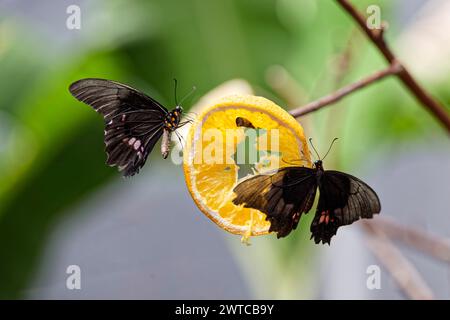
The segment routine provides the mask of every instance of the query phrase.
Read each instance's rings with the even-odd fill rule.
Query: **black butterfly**
[[[292,167],[285,167],[275,171],[254,176],[238,184],[233,191],[238,195],[232,202],[237,205],[243,204],[245,207],[257,209],[266,214],[266,220],[270,221],[270,232],[276,232],[278,238],[287,236],[292,230],[296,229],[302,213],[309,212],[314,202],[317,187],[319,188],[320,196],[315,216],[310,228],[312,235],[316,244],[321,242],[330,244],[330,240],[336,233],[338,228],[343,225],[348,225],[361,218],[371,218],[381,210],[379,198],[373,189],[356,177],[338,171],[324,170],[321,160],[316,160],[313,168],[296,166]]]
[[[180,123],[182,112],[182,107],[177,105],[171,112],[155,100],[143,93],[126,85],[111,80],[88,78],[76,81],[70,85],[69,90],[76,99],[91,106],[104,117],[105,125],[105,139],[107,158],[107,164],[111,166],[117,166],[124,176],[131,176],[139,172],[158,140],[162,137],[161,148],[162,157],[167,159],[170,149],[170,143],[171,133],[186,123]]]

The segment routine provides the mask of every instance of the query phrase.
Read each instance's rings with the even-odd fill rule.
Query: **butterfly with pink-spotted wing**
[[[172,111],[168,111],[163,105],[147,95],[127,85],[111,80],[92,78],[87,78],[76,81],[70,85],[69,90],[76,99],[93,107],[95,111],[103,115],[105,123],[105,141],[107,157],[107,164],[111,166],[117,166],[119,171],[125,176],[131,176],[139,172],[158,140],[162,137],[161,146],[161,151],[163,158],[167,158],[170,150],[170,141],[171,135],[176,129],[190,121],[180,122],[183,109],[178,103]],[[175,81],[175,98],[176,96],[176,79]]]

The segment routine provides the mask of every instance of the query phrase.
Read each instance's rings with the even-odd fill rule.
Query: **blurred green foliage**
[[[287,104],[265,81],[267,68],[273,65],[283,65],[313,99],[334,90],[331,58],[343,51],[350,37],[355,37],[351,65],[343,80],[346,84],[385,66],[377,51],[354,29],[353,22],[331,1],[293,0],[263,0],[123,1],[115,0],[84,4],[82,30],[68,31],[62,23],[55,32],[63,36],[70,34],[70,41],[58,45],[51,34],[34,30],[32,21],[3,15],[0,25],[0,84],[0,224],[0,298],[22,298],[22,291],[32,277],[51,228],[69,208],[117,174],[115,170],[104,165],[102,122],[91,110],[71,97],[67,89],[71,82],[84,77],[103,77],[131,84],[147,92],[168,106],[174,104],[172,78],[177,77],[181,85],[180,92],[187,92],[193,84],[198,88],[197,97],[225,81],[237,77],[246,79],[257,88],[258,93],[274,100],[281,105]],[[439,134],[439,127],[427,113],[422,110],[395,79],[389,79],[349,98],[335,107],[342,122],[333,126],[323,110],[314,115],[308,135],[317,137],[322,147],[336,135],[342,138],[333,160],[343,168],[358,166],[366,158],[371,156],[371,150],[389,149],[401,139],[418,139]],[[277,283],[281,298],[297,292],[289,291],[289,274],[305,271],[305,284],[311,276],[312,262],[307,263],[304,270],[300,270],[296,261],[303,259],[312,252],[307,230],[312,216],[302,220],[300,230],[287,240],[279,243],[262,240],[266,259],[272,261],[268,269],[286,273],[285,283]],[[395,42],[396,26],[394,16],[384,16],[390,23],[389,40]],[[449,92],[441,87],[434,87],[432,91],[446,101],[450,99]],[[242,268],[252,282],[252,268],[241,258]],[[390,14],[392,1],[376,1]],[[362,8],[373,1],[356,1]],[[252,283],[256,295],[262,284]]]

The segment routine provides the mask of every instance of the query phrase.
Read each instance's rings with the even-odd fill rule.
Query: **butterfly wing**
[[[378,196],[372,188],[356,177],[337,171],[327,170],[324,173],[319,186],[320,196],[318,205],[315,216],[311,225],[312,238],[314,238],[315,243],[330,243],[331,238],[336,234],[338,228],[344,225],[348,225],[361,218],[371,218],[382,210]]]
[[[257,209],[267,215],[266,220],[271,221],[269,232],[276,232],[278,238],[287,236],[290,232],[296,228],[300,219],[302,213],[308,212],[311,208],[314,201],[317,186],[316,179],[316,170],[304,167],[285,167],[271,174],[259,175],[250,178],[238,184],[233,191],[238,195],[232,202],[237,205],[243,204],[245,207]]]
[[[88,78],[90,79],[82,79],[71,84],[69,90],[76,99],[93,107],[95,111],[103,115],[105,122],[105,139],[107,158],[107,164],[111,166],[117,166],[124,176],[131,176],[139,172],[156,143],[163,133],[164,121],[167,109],[150,97],[124,84],[109,80]]]

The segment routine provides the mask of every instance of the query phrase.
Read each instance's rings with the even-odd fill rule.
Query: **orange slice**
[[[243,240],[247,240],[251,236],[263,235],[268,233],[270,223],[265,220],[265,214],[257,210],[234,205],[232,201],[235,197],[233,189],[241,179],[245,179],[245,174],[252,174],[263,173],[272,169],[286,166],[297,165],[312,166],[307,143],[301,125],[290,115],[284,110],[269,100],[262,97],[247,95],[235,95],[223,98],[212,105],[203,109],[189,130],[186,141],[183,158],[183,166],[187,187],[198,208],[209,218],[226,231],[243,236]],[[257,129],[249,129],[237,126],[235,119],[239,117],[246,119]],[[238,150],[246,150],[245,156],[238,155]],[[252,157],[248,151],[258,154]]]

